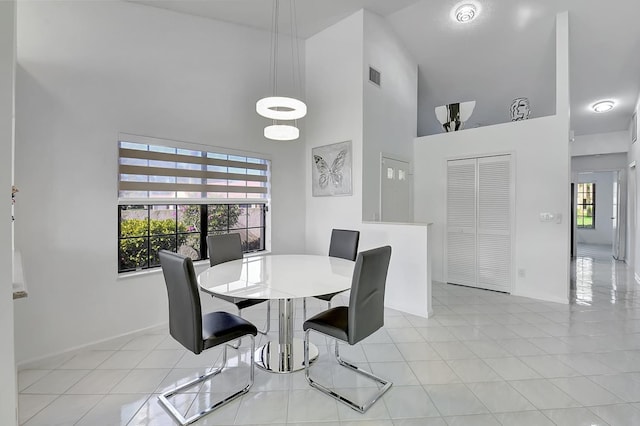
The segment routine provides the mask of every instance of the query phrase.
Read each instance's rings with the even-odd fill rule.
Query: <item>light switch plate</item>
[[[543,222],[550,222],[554,220],[555,218],[554,214],[552,213],[547,212],[543,212],[539,214],[540,221]]]

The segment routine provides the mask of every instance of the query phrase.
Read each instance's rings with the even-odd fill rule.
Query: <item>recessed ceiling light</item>
[[[611,100],[605,100],[594,103],[591,107],[594,112],[598,113],[602,113],[607,112],[613,109],[615,105],[615,102]]]
[[[463,23],[467,23],[471,21],[476,17],[478,12],[476,7],[474,4],[468,3],[469,4],[464,4],[460,6],[455,10],[454,15],[457,22]]]

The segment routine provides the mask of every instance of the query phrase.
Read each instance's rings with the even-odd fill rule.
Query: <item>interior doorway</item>
[[[381,204],[380,209],[382,222],[411,223],[413,220],[413,214],[411,204],[411,196],[412,190],[410,168],[410,163],[384,154],[381,157]]]
[[[609,252],[609,256],[618,260],[623,260],[626,254],[626,231],[627,203],[626,172],[622,170],[609,170],[607,171],[583,171],[578,173],[572,193],[573,229],[576,250],[575,255],[580,256],[596,251],[600,254]]]
[[[614,207],[613,205],[614,219],[613,226],[614,230],[613,241],[613,256],[615,260],[624,261],[626,257],[627,239],[627,174],[625,169],[615,172],[614,193]]]

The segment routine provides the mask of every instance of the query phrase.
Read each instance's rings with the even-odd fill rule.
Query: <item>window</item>
[[[118,262],[118,273],[159,267],[158,251],[164,249],[180,253],[196,260],[209,258],[205,237],[209,234],[240,233],[244,252],[265,250],[266,216],[269,191],[269,160],[232,153],[203,151],[201,146],[187,146],[182,143],[122,134],[119,143]]]
[[[118,210],[119,222],[119,257],[118,272],[126,272],[151,268],[159,266],[158,251],[163,249],[177,252],[196,260],[209,258],[206,240],[208,234],[240,233],[244,252],[251,252],[265,250],[265,204],[183,204],[181,205],[120,205]]]
[[[166,200],[181,199],[189,203],[199,202],[205,199],[215,200],[243,199],[266,200],[268,192],[268,162],[263,159],[203,151],[175,148],[159,145],[154,145],[120,141],[119,148],[119,199]]]
[[[578,183],[577,202],[577,218],[576,222],[578,228],[595,228],[595,183]]]

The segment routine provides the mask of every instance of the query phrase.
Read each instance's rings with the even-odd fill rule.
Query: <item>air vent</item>
[[[371,67],[369,67],[369,81],[379,87],[381,86],[381,73],[377,70]]]

